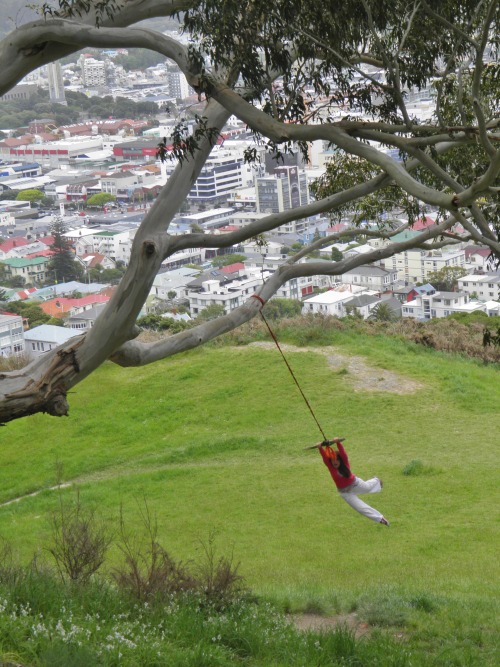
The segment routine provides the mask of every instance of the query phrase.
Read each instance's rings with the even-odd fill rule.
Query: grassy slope
[[[397,370],[423,382],[426,388],[412,395],[353,392],[348,375],[329,370],[324,357],[312,352],[287,355],[325,431],[331,436],[344,434],[354,471],[364,478],[377,474],[385,480],[384,492],[369,500],[392,521],[389,529],[365,520],[342,502],[316,452],[304,452],[302,447],[320,439],[320,434],[276,350],[218,348],[198,350],[144,369],[123,370],[109,364],[75,389],[68,420],[37,416],[8,425],[3,431],[0,452],[0,503],[53,485],[62,466],[64,480],[79,480],[83,502],[96,505],[113,524],[122,502],[129,525],[136,523],[143,497],[157,514],[162,542],[177,558],[190,559],[212,528],[217,530],[221,551],[232,549],[248,582],[256,592],[295,606],[348,607],[366,596],[381,596],[394,590],[403,595],[442,595],[481,605],[498,597],[498,515],[492,501],[497,492],[500,385],[498,370],[444,356],[398,342],[337,335],[333,343],[350,352],[364,355],[375,365]],[[12,540],[25,560],[49,540],[49,513],[58,503],[57,493],[46,490],[35,496],[0,508],[0,536]],[[425,463],[427,473],[416,477],[402,475],[403,468],[415,458]]]

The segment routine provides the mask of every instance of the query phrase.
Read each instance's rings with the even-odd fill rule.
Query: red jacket
[[[329,470],[335,484],[338,489],[342,489],[351,485],[355,480],[355,475],[351,472],[349,477],[342,476],[338,470],[333,467],[331,459],[327,457],[322,447],[320,447],[319,450],[325,464]],[[345,450],[341,443],[337,443],[338,451],[343,462],[350,471],[349,459]]]

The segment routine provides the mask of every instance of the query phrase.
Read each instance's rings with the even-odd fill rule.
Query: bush
[[[97,518],[93,510],[84,509],[81,503],[79,491],[77,491],[75,504],[71,507],[64,503],[61,494],[59,510],[52,515],[52,533],[54,545],[47,550],[54,557],[60,575],[63,580],[67,577],[71,582],[82,583],[87,583],[93,574],[95,574],[104,562],[107,550],[111,542],[111,538],[107,531]]]
[[[423,463],[419,460],[413,460],[405,466],[402,471],[404,475],[409,476],[418,476],[424,474],[424,467]]]
[[[156,517],[152,516],[146,502],[140,511],[146,534],[145,539],[136,535],[132,538],[126,528],[123,512],[120,517],[120,549],[125,559],[124,564],[114,568],[112,576],[118,588],[139,601],[164,601],[175,595],[188,592],[198,594],[201,600],[215,608],[223,607],[238,597],[242,590],[242,578],[238,573],[238,565],[234,565],[231,558],[216,555],[214,532],[210,534],[207,542],[200,542],[202,549],[202,560],[196,565],[188,566],[175,561],[158,541],[158,527]]]
[[[123,565],[115,567],[112,573],[112,577],[120,589],[139,601],[155,600],[160,601],[167,599],[172,595],[195,589],[195,581],[182,564],[177,564],[164,548],[158,543],[158,527],[156,519],[152,516],[145,501],[144,506],[141,510],[141,517],[146,530],[146,540],[136,537],[132,538],[126,529],[123,510],[120,513],[120,532],[121,542],[119,547],[125,560]]]

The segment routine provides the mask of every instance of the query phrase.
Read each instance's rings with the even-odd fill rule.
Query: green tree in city
[[[104,207],[107,203],[116,201],[116,196],[106,192],[98,193],[90,196],[87,200],[85,204],[89,207]]]
[[[285,318],[292,318],[300,315],[302,308],[302,302],[295,299],[279,298],[273,298],[266,303],[263,309],[263,313],[267,319],[275,320]]]
[[[372,310],[368,318],[368,319],[373,320],[379,322],[391,322],[397,320],[397,314],[390,306],[387,302],[382,302],[375,306]]]
[[[246,259],[246,255],[235,253],[230,254],[226,254],[217,256],[212,259],[211,262],[213,266],[218,268],[231,265],[231,264],[244,262]]]
[[[37,189],[27,189],[19,191],[16,197],[16,201],[28,201],[32,204],[44,199],[45,195],[41,190]]]
[[[218,318],[225,313],[225,307],[219,304],[211,304],[201,311],[198,315],[196,319],[197,321],[202,322],[214,320]]]
[[[333,246],[331,250],[331,260],[337,262],[342,260],[343,258],[343,254],[339,249],[334,246]]]
[[[42,324],[46,323],[51,319],[49,315],[45,313],[39,305],[33,302],[27,301],[14,301],[9,303],[9,310],[14,313],[20,315],[28,320],[29,328],[33,328]]]
[[[65,225],[61,218],[57,218],[50,227],[50,233],[53,237],[53,242],[50,246],[52,253],[51,259],[48,265],[48,280],[52,283],[65,282],[82,279],[83,273],[83,268],[74,258],[74,253],[70,242],[64,234],[67,230]]]
[[[455,291],[457,287],[459,278],[460,278],[468,274],[467,270],[462,267],[446,266],[434,272],[429,272],[427,276],[427,282],[431,284],[437,291],[449,291],[447,292]]]

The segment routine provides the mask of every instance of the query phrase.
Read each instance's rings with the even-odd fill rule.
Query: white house
[[[464,249],[466,261],[465,268],[473,273],[476,272],[493,272],[495,269],[495,262],[490,249],[486,247],[476,246],[469,246]]]
[[[9,313],[0,313],[0,356],[7,357],[21,355],[25,350],[25,341],[23,325],[23,320],[20,315]]]
[[[475,294],[477,298],[482,301],[487,301],[491,300],[496,301],[500,300],[500,273],[491,273],[486,275],[475,274],[464,276],[458,280],[458,286],[460,290],[470,295]]]
[[[431,294],[420,294],[413,300],[402,305],[402,316],[423,320],[446,317],[454,313],[464,312],[467,313],[478,311],[486,312],[485,302],[476,301],[470,301],[469,295],[463,292],[438,292]]]
[[[90,308],[83,311],[81,310],[77,312],[73,311],[64,324],[72,333],[73,336],[85,332],[92,328],[97,318],[101,313],[107,303],[102,303],[100,304],[96,304]]]
[[[126,254],[123,249],[124,248],[130,249],[130,236],[128,231],[115,231],[110,230],[106,231],[100,231],[92,235],[93,248],[93,252],[98,252],[115,260],[123,259]],[[127,260],[129,257],[131,252],[128,252]]]
[[[398,281],[398,275],[397,271],[385,269],[379,266],[371,265],[363,265],[343,273],[340,278],[343,283],[360,286],[366,289],[373,290],[382,293],[390,290],[392,286]]]
[[[343,285],[339,287],[316,295],[305,300],[302,310],[303,314],[321,314],[327,316],[345,317],[346,313],[345,308],[345,303],[351,300],[356,293],[358,295],[364,291],[363,287],[352,285]]]
[[[190,314],[196,316],[209,306],[214,305],[221,305],[224,309],[225,313],[229,313],[236,308],[242,305],[246,301],[262,286],[263,278],[260,271],[256,272],[248,271],[245,275],[241,275],[237,278],[228,280],[220,277],[210,280],[204,280],[199,288],[188,291],[187,296],[189,300]],[[270,276],[267,271],[264,275],[264,280]]]
[[[318,276],[303,276],[291,279],[278,288],[274,297],[300,300],[312,294],[317,283]],[[250,258],[244,261],[246,269],[262,272],[262,270],[273,273],[279,269],[283,264],[285,260],[281,255],[275,256],[266,255],[262,261],[258,258]],[[307,258],[303,258],[299,263],[308,263]]]
[[[43,324],[25,332],[26,350],[31,357],[37,357],[66,342],[80,332],[68,329],[64,327]]]
[[[150,291],[150,296],[155,296],[162,300],[169,299],[168,294],[174,292],[176,293],[175,299],[179,299],[186,298],[188,290],[187,285],[195,277],[199,274],[199,270],[185,267],[164,272],[156,275]]]

